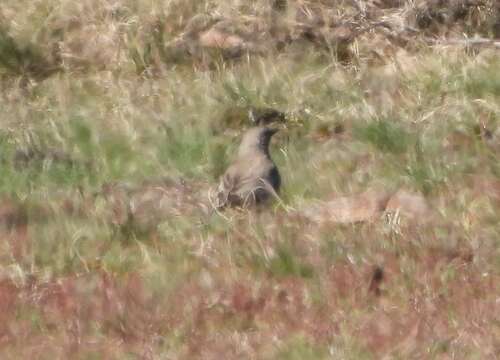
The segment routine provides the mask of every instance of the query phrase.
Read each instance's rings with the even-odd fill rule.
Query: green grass
[[[13,18],[0,30],[0,174],[0,268],[0,333],[5,334],[1,358],[25,358],[34,356],[92,358],[187,358],[352,359],[433,357],[490,358],[498,346],[498,320],[495,310],[500,272],[498,183],[478,188],[477,178],[498,181],[499,68],[499,55],[485,50],[475,55],[460,48],[420,46],[379,58],[371,31],[352,44],[352,62],[339,61],[330,50],[303,39],[277,50],[230,60],[219,50],[189,53],[170,47],[194,14],[209,13],[214,9],[238,22],[256,26],[269,17],[263,0],[236,9],[236,3],[180,1],[157,3],[120,1],[113,7],[85,0],[80,5],[48,0],[36,5],[7,0],[0,5],[0,19]],[[212,213],[207,195],[233,159],[242,134],[249,125],[249,107],[272,107],[287,114],[287,123],[273,139],[270,152],[282,175],[281,201],[259,211]],[[301,210],[311,202],[353,196],[377,186],[391,192],[400,189],[421,194],[434,213],[430,222],[424,224],[402,214],[391,223],[384,217],[369,223],[319,225],[301,218]],[[379,289],[371,287],[374,268],[385,270]],[[295,23],[296,3],[290,1],[285,27]],[[358,11],[344,4],[340,12]]]
[[[397,154],[404,153],[410,144],[410,137],[408,133],[397,125],[395,120],[383,119],[381,120],[376,120],[363,127],[357,127],[354,132],[355,136],[362,141],[371,144],[380,151]]]
[[[329,358],[325,350],[311,345],[302,339],[298,338],[299,339],[295,339],[288,344],[287,343],[286,349],[281,350],[277,355],[277,359],[290,359],[295,360],[307,358],[308,359],[327,359]]]

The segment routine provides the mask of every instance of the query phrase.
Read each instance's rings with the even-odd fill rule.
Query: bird
[[[260,126],[249,129],[243,136],[237,152],[236,158],[223,175],[218,186],[215,201],[215,208],[219,210],[228,207],[238,207],[247,208],[254,205],[259,205],[268,201],[272,196],[276,196],[279,191],[281,184],[281,178],[277,167],[270,156],[269,149],[269,145],[272,137],[279,129]]]
[[[253,124],[257,126],[265,126],[269,125],[273,122],[280,123],[284,123],[286,120],[286,114],[282,112],[272,108],[264,108],[250,107],[248,110],[248,117]]]

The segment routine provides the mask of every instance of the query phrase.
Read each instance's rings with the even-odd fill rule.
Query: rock
[[[426,221],[432,217],[432,212],[425,198],[420,194],[414,193],[404,190],[399,190],[394,193],[379,189],[370,189],[361,194],[350,196],[340,197],[330,201],[317,203],[304,209],[302,213],[305,217],[315,222],[321,223],[325,222],[342,223],[350,223],[372,221],[380,218],[384,213],[396,213],[409,219],[416,222]]]
[[[212,28],[200,34],[199,40],[202,47],[211,48],[217,48],[226,50],[241,51],[245,46],[245,41],[240,37],[236,35],[229,34],[215,28]]]
[[[187,184],[181,179],[154,179],[135,186],[124,184],[108,184],[103,187],[102,191],[98,194],[102,201],[98,205],[101,209],[104,219],[117,226],[131,226],[142,230],[153,229],[159,224],[173,217],[189,216],[195,214],[199,215],[208,213],[208,207],[205,194],[200,190],[202,186],[196,186],[192,184]]]
[[[321,223],[325,222],[344,223],[351,223],[375,220],[382,215],[390,196],[387,192],[373,189],[371,189],[359,195],[342,197],[326,202],[322,202],[307,208],[303,210],[303,215],[307,218],[315,222]]]
[[[412,193],[405,190],[399,190],[393,195],[392,195],[387,204],[385,211],[388,212],[398,212],[402,215],[417,221],[421,221],[430,217],[430,209],[425,198],[420,194]]]

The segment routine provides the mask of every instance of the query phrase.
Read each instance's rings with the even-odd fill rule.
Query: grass
[[[356,128],[354,133],[357,138],[364,142],[370,143],[379,150],[383,152],[396,153],[396,154],[406,152],[407,146],[411,145],[410,142],[409,135],[402,129],[397,126],[394,121],[382,119],[383,120],[376,120],[363,127]]]
[[[0,108],[0,235],[0,333],[2,358],[211,358],[317,359],[334,358],[495,358],[499,351],[498,287],[500,274],[498,181],[499,55],[487,49],[474,53],[460,48],[418,45],[415,50],[398,48],[380,60],[375,31],[357,38],[346,61],[306,39],[277,50],[234,58],[193,48],[191,53],[170,46],[196,13],[212,14],[214,9],[238,23],[265,26],[257,21],[269,15],[262,0],[246,6],[216,1],[118,2],[114,5],[86,0],[79,4],[50,0],[24,6],[9,0],[0,4]],[[282,202],[262,211],[211,213],[206,197],[233,157],[241,135],[248,124],[249,107],[273,107],[287,114],[287,125],[273,139],[271,153],[283,176]],[[421,194],[435,216],[425,225],[403,216],[400,223],[381,218],[368,223],[316,225],[297,215],[310,202],[357,194],[378,186],[390,191],[401,189]],[[284,16],[293,20],[296,3],[291,1]],[[374,281],[375,269],[383,269],[381,280]],[[347,17],[352,9],[344,3],[341,13]]]

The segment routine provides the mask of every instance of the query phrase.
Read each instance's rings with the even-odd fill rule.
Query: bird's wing
[[[244,206],[259,200],[258,199],[260,193],[267,192],[273,193],[273,187],[280,184],[274,184],[270,177],[272,170],[276,166],[266,157],[254,157],[240,159],[231,165],[227,170],[220,181],[217,192],[217,208],[222,208],[228,205]]]
[[[237,172],[237,168],[235,165],[231,165],[226,171],[222,177],[219,184],[217,191],[216,201],[217,201],[216,208],[222,208],[228,205],[231,199],[231,195],[236,187],[238,182],[239,176]]]
[[[260,177],[258,173],[258,168],[256,161],[245,161],[241,160],[234,163],[227,169],[220,182],[217,193],[217,198],[218,208],[222,208],[228,205],[241,206],[252,199],[247,199],[260,184]]]

